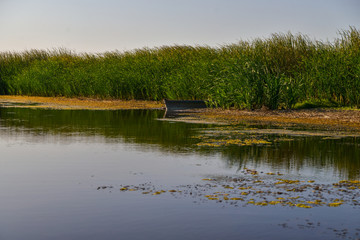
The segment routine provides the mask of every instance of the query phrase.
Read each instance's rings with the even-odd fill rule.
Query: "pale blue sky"
[[[301,32],[319,40],[331,40],[337,36],[337,30],[347,29],[350,25],[360,29],[360,0],[0,0],[0,51],[19,51],[29,49],[47,49],[63,47],[80,52],[99,52],[115,50],[129,50],[137,48],[179,44],[215,46],[260,37],[266,37],[273,33],[285,32],[289,31],[296,33]]]

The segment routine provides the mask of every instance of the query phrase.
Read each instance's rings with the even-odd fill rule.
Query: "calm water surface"
[[[247,146],[229,145],[214,147],[199,146],[201,142],[215,131],[226,128],[222,126],[163,121],[164,111],[129,110],[125,111],[98,111],[42,110],[11,108],[0,108],[0,214],[0,239],[202,239],[358,239],[360,231],[359,219],[360,207],[351,203],[358,201],[359,190],[345,190],[343,198],[347,200],[340,207],[317,206],[310,209],[278,205],[258,206],[246,203],[251,197],[244,202],[230,202],[223,199],[212,201],[203,195],[212,194],[232,179],[241,178],[248,184],[254,184],[253,178],[274,183],[279,178],[314,182],[322,188],[330,187],[341,180],[359,180],[360,170],[360,141],[357,137],[335,138],[300,136],[239,134],[235,137],[266,140],[270,144],[251,144]],[[270,186],[258,186],[266,193]],[[330,194],[325,200],[337,201]],[[247,169],[260,173],[254,177]],[[233,195],[233,189],[221,189]],[[236,132],[232,127],[227,129],[227,133]],[[237,126],[236,129],[250,128],[248,126]],[[157,195],[152,194],[161,190],[167,191]],[[169,194],[168,190],[178,191]],[[150,194],[141,194],[150,190]]]

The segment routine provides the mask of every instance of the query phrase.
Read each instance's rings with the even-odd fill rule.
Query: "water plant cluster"
[[[170,189],[148,183],[137,185],[121,185],[118,189],[122,192],[133,192],[137,191],[150,196],[170,194],[175,197],[191,197],[196,199],[196,202],[204,203],[210,200],[224,205],[241,206],[246,206],[251,205],[264,207],[276,205],[286,207],[308,208],[321,207],[338,207],[344,205],[350,206],[356,208],[360,206],[358,199],[360,195],[360,180],[342,180],[334,184],[317,183],[313,180],[285,179],[281,177],[284,174],[270,172],[264,173],[256,170],[244,168],[240,177],[217,177],[201,179],[207,184],[183,185],[177,186]],[[102,190],[106,189],[113,190],[118,190],[113,186],[99,186],[96,190]]]
[[[271,109],[292,108],[297,104],[305,102],[322,102],[344,106],[360,106],[360,31],[353,27],[339,32],[338,38],[331,42],[326,42],[314,40],[303,34],[279,33],[264,39],[255,39],[217,47],[201,46],[166,46],[155,48],[145,48],[122,52],[117,51],[98,54],[76,53],[65,49],[49,50],[33,50],[21,52],[0,52],[0,94],[45,96],[86,97],[122,99],[159,100],[165,99],[203,99],[215,106],[226,108],[232,107],[253,109],[265,106]]]

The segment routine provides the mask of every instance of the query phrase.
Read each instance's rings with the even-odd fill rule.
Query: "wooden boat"
[[[207,108],[205,101],[201,100],[172,100],[164,99],[165,104],[166,106],[166,110],[169,111],[185,110],[192,109]]]

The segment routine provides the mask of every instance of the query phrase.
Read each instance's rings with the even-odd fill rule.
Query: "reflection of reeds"
[[[0,93],[46,96],[77,96],[130,99],[160,100],[164,98],[173,99],[201,99],[208,100],[214,105],[223,107],[256,108],[264,105],[273,109],[280,107],[291,108],[297,103],[309,100],[330,102],[340,105],[360,106],[360,31],[352,27],[339,33],[340,37],[331,43],[310,40],[306,35],[274,34],[269,39],[257,39],[253,41],[242,41],[236,44],[226,45],[216,48],[197,46],[177,46],[149,49],[145,48],[126,52],[109,52],[102,54],[76,54],[66,50],[42,51],[35,50],[18,53],[0,53]]]
[[[205,135],[203,130],[207,125],[195,125],[179,122],[175,124],[167,121],[158,121],[154,119],[163,117],[163,111],[136,110],[110,111],[92,111],[72,110],[60,111],[56,110],[11,108],[0,108],[0,128],[2,137],[29,134],[35,137],[32,141],[49,141],[48,135],[60,136],[66,138],[72,135],[103,137],[106,142],[118,141],[139,144],[143,150],[148,146],[155,146],[162,151],[179,154],[196,153],[203,155],[211,155],[221,153],[222,157],[227,164],[241,168],[245,166],[253,166],[260,169],[263,164],[274,169],[291,170],[299,170],[309,167],[313,169],[321,169],[328,172],[334,171],[341,177],[354,179],[360,177],[360,142],[358,138],[352,137],[340,139],[326,139],[322,137],[296,137],[271,135],[256,133],[252,135],[238,132],[236,128],[219,127],[217,131],[208,131],[213,135]],[[235,141],[227,141],[220,147],[209,146],[196,146],[197,143],[214,138],[220,140],[231,135]]]
[[[358,179],[360,176],[360,144],[358,138],[329,139],[325,139],[321,137],[304,137],[291,141],[279,141],[273,146],[264,147],[253,145],[240,148],[236,147],[230,147],[223,150],[223,154],[227,159],[228,164],[240,167],[252,165],[259,167],[263,165],[267,165],[274,169],[299,170],[308,167],[325,171],[333,172],[341,178]]]

